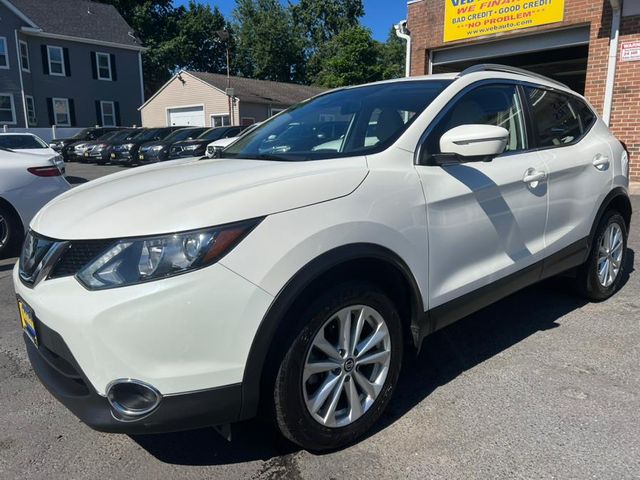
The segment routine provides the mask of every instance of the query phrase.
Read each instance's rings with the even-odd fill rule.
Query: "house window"
[[[34,98],[31,96],[25,96],[26,105],[28,122],[32,126],[37,124],[37,121],[35,109],[35,105]]]
[[[271,116],[277,115],[279,113],[285,110],[284,108],[271,108]]]
[[[19,43],[20,55],[21,67],[23,71],[30,72],[30,61],[29,57],[28,46],[26,42],[21,40]]]
[[[69,104],[69,100],[65,98],[53,98],[52,101],[53,105],[54,119],[56,126],[71,126],[70,111]]]
[[[0,124],[16,124],[16,119],[15,108],[13,96],[12,94],[4,93],[0,93]]]
[[[62,47],[52,46],[47,46],[48,59],[49,67],[49,74],[57,76],[66,76],[64,61],[64,53]]]
[[[0,68],[5,69],[9,69],[9,59],[8,55],[7,42],[5,37],[0,37]]]
[[[116,126],[116,122],[115,107],[114,102],[110,101],[101,101],[100,104],[101,108],[102,126],[108,127],[112,127]]]
[[[230,125],[230,118],[228,114],[215,114],[211,115],[211,127],[215,127],[228,126]]]
[[[96,59],[97,73],[98,79],[103,80],[112,80],[112,73],[111,58],[109,54],[97,52],[96,55]]]

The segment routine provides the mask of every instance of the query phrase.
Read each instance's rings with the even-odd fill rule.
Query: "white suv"
[[[418,349],[425,336],[517,290],[563,272],[586,297],[600,302],[615,293],[621,284],[631,212],[628,190],[628,155],[584,98],[555,81],[512,68],[484,65],[460,73],[390,81],[328,92],[305,102],[268,121],[224,150],[219,160],[185,159],[123,172],[79,186],[52,201],[34,218],[14,279],[28,353],[37,374],[50,392],[89,426],[106,432],[146,433],[233,423],[265,412],[291,441],[315,451],[352,443],[377,421],[393,393],[405,351]]]

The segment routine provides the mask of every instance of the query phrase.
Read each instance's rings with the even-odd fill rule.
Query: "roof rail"
[[[520,68],[497,64],[477,64],[466,69],[459,74],[458,77],[459,78],[472,73],[487,71],[492,71],[510,73],[523,75],[543,80],[561,86],[561,87],[571,89],[566,84],[548,77]]]

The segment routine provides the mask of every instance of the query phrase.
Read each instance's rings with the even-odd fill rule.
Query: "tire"
[[[291,441],[308,450],[319,451],[339,448],[352,443],[366,433],[380,417],[389,402],[398,379],[403,355],[403,337],[401,321],[395,306],[384,293],[375,286],[364,282],[350,282],[330,289],[320,295],[302,314],[294,317],[301,319],[293,332],[298,332],[278,368],[273,394],[273,408],[277,425],[282,434]],[[351,342],[362,346],[361,353],[344,343],[346,350],[340,350],[341,360],[334,361],[316,346],[320,334],[334,346],[332,353],[336,354],[340,325],[347,324],[347,315],[350,319]],[[323,354],[334,367],[330,370],[312,374],[304,381],[303,377],[310,371],[307,366],[317,366]],[[363,339],[371,338],[372,332],[378,332],[379,338],[385,337],[367,351]],[[328,386],[333,380],[336,388],[329,391],[325,401],[320,400],[321,386]],[[370,396],[362,387],[362,378],[376,381]],[[359,342],[352,339],[359,323],[363,325]],[[311,411],[315,399],[320,407],[315,416]],[[371,354],[376,354],[380,363],[366,363],[373,358]],[[366,321],[357,322],[361,311]],[[338,320],[336,314],[342,314],[343,321]],[[325,415],[329,419],[325,422],[319,418]]]
[[[592,301],[600,302],[607,299],[616,293],[619,289],[624,276],[624,269],[627,256],[627,241],[628,235],[626,223],[623,217],[616,210],[608,210],[603,216],[599,223],[594,236],[589,256],[587,260],[578,270],[576,278],[576,288],[579,294]],[[609,245],[607,236],[611,233],[612,229],[620,234],[619,243],[614,239],[614,249],[608,257],[606,253],[601,253],[602,247],[606,251]],[[609,272],[604,281],[599,273],[599,268],[601,272],[605,270]],[[608,263],[602,260],[603,255],[609,259]],[[620,247],[622,251],[616,259]],[[610,265],[612,269],[606,269]]]
[[[22,237],[22,230],[20,222],[13,211],[3,205],[0,205],[0,259],[10,257],[18,253],[18,247]]]

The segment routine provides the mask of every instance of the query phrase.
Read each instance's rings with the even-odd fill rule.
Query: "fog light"
[[[114,411],[119,415],[115,417],[121,420],[134,420],[143,416],[147,415],[157,408],[162,398],[161,394],[152,386],[140,381],[132,379],[122,379],[111,382],[107,388],[107,398]]]

